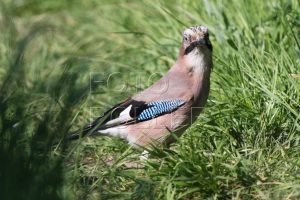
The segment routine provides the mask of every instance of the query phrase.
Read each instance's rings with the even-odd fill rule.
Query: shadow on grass
[[[67,61],[59,75],[49,77],[48,80],[40,81],[39,85],[29,86],[28,82],[30,81],[25,71],[24,53],[29,50],[28,45],[38,34],[42,34],[48,27],[44,25],[39,25],[31,29],[31,30],[25,37],[20,40],[15,42],[14,52],[9,57],[10,63],[0,84],[0,189],[1,199],[59,199],[63,198],[62,190],[64,183],[63,163],[64,159],[63,155],[68,146],[64,139],[71,126],[73,113],[73,109],[77,104],[79,100],[84,98],[89,90],[85,87],[79,86],[77,73],[72,73],[70,69],[75,60]],[[59,138],[62,140],[61,145],[53,150],[53,145]],[[14,36],[10,36],[12,40],[16,40]]]

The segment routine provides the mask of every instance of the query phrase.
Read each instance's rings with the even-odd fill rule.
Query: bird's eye
[[[184,37],[184,41],[186,42],[188,40],[187,37]]]

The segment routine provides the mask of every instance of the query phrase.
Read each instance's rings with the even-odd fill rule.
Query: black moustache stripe
[[[204,43],[200,43],[199,41],[194,41],[196,42],[192,42],[185,50],[184,54],[186,55],[190,53],[192,51],[194,51],[192,50],[196,47],[200,44],[204,45],[202,44]],[[210,42],[205,42],[205,44],[204,44],[206,47],[212,51],[212,44],[211,46]]]
[[[185,54],[186,55],[190,53],[192,51],[193,51],[194,48],[197,47],[197,41],[193,42],[185,49],[184,55]]]

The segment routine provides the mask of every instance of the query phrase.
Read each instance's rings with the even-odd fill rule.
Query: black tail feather
[[[106,113],[104,113],[104,114],[95,120],[90,124],[86,125],[83,129],[80,129],[76,131],[70,133],[70,135],[66,138],[69,140],[75,140],[89,135],[90,136],[97,132],[97,130],[101,129],[101,126],[105,120],[106,116],[105,118]]]
[[[117,104],[117,105],[113,107],[105,112],[99,117],[96,119],[91,123],[87,125],[83,128],[76,131],[70,133],[70,135],[66,138],[69,140],[75,140],[88,135],[92,135],[97,132],[97,130],[101,129],[101,126],[105,123],[107,119],[111,114],[111,112],[120,104]]]
[[[133,99],[129,98],[124,101],[118,104],[117,104],[105,112],[91,123],[87,125],[83,128],[76,131],[70,133],[70,134],[67,138],[67,140],[75,140],[85,136],[89,136],[94,134],[98,131],[97,130],[103,129],[104,127],[103,125],[111,118],[113,118],[113,116],[112,116],[115,110],[119,108],[121,105],[130,103],[132,100]],[[121,108],[123,108],[122,106]]]

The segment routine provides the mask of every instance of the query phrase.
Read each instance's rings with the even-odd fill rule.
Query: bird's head
[[[185,29],[183,33],[182,52],[185,55],[187,55],[191,53],[192,52],[198,51],[199,52],[211,52],[212,50],[212,46],[210,41],[209,38],[208,28],[204,26],[198,25],[200,26],[195,26]]]

